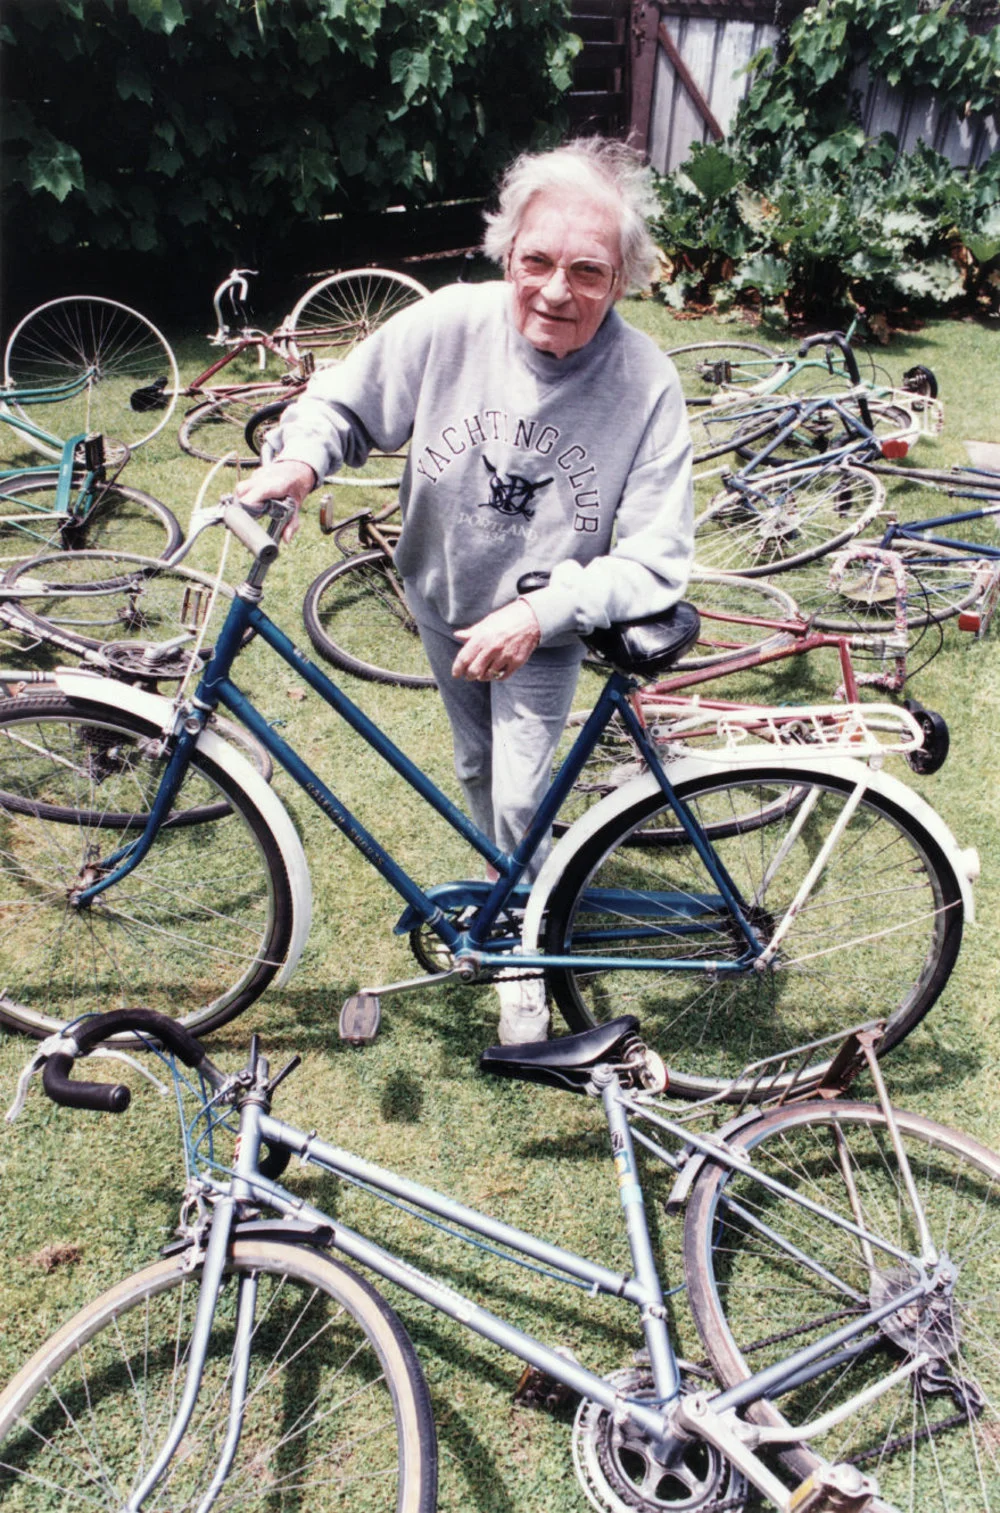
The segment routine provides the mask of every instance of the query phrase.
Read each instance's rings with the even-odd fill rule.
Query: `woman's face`
[[[610,203],[569,192],[545,192],[533,197],[525,211],[508,260],[507,277],[513,286],[514,325],[534,347],[560,358],[585,346],[595,335],[607,313],[621,293],[621,258],[618,220]],[[567,268],[575,263],[598,287],[598,292],[589,292],[575,275],[573,288],[567,278]],[[611,270],[614,275],[610,290],[601,287],[600,270]]]

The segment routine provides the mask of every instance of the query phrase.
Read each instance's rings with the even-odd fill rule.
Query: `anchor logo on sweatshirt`
[[[489,499],[481,504],[479,508],[491,507],[504,516],[523,516],[530,521],[535,513],[534,496],[538,491],[554,481],[553,476],[534,482],[521,475],[511,473],[505,479],[485,456],[483,460],[490,477]]]

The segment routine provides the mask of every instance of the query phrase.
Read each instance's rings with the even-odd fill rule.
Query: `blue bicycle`
[[[211,725],[222,708],[247,730],[398,893],[405,907],[395,929],[409,936],[426,975],[351,995],[342,1014],[342,1034],[363,1041],[377,1030],[381,994],[437,983],[491,981],[503,970],[543,976],[568,1025],[576,1031],[632,1011],[650,1040],[672,1063],[675,1088],[699,1095],[720,1089],[749,1061],[841,1030],[876,1005],[887,1017],[886,1049],[907,1034],[939,996],[957,957],[977,864],[925,801],[883,770],[877,705],[846,709],[843,723],[784,720],[756,739],[729,730],[716,745],[657,747],[632,701],[638,679],[662,672],[695,640],[699,619],[687,604],[640,624],[594,633],[591,646],[608,661],[608,680],[521,843],[509,856],[485,836],[398,746],[269,619],[259,603],[286,512],[276,506],[267,529],[230,501],[194,516],[190,542],[210,524],[224,524],[255,557],[205,660],[191,644],[198,687],[174,700],[88,672],[56,671],[49,685],[0,704],[0,852],[4,905],[0,920],[0,1021],[42,1037],[83,1013],[142,1002],[201,1034],[223,1024],[294,970],[309,929],[312,894],[301,842],[278,796]],[[498,873],[497,880],[463,879],[426,886],[413,879],[232,680],[233,667],[251,633],[314,692]],[[632,737],[647,769],[575,819],[531,886],[523,874],[612,720]],[[142,614],[141,583],[131,613]]]

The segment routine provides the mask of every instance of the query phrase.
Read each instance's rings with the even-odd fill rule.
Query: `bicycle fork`
[[[249,1200],[252,1193],[246,1178],[256,1170],[261,1143],[260,1120],[267,1107],[268,1062],[256,1054],[256,1041],[250,1057],[254,1086],[242,1101],[234,1178],[229,1192],[216,1199],[204,1259],[183,1391],[174,1421],[149,1472],[125,1505],[123,1513],[138,1513],[165,1474],[187,1431],[197,1404],[227,1261],[234,1222],[241,1204]],[[230,1401],[227,1429],[212,1479],[194,1513],[210,1513],[232,1468],[241,1438],[247,1394],[258,1288],[256,1275],[239,1276],[237,1311],[229,1376]],[[192,1262],[197,1261],[198,1248],[192,1249]]]

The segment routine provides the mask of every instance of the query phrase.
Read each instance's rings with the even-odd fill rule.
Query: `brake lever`
[[[52,1055],[66,1053],[76,1056],[79,1049],[71,1036],[61,1032],[42,1041],[29,1061],[20,1073],[14,1099],[5,1115],[5,1123],[13,1123],[25,1106],[32,1078],[41,1071]],[[124,1051],[108,1047],[100,1047],[88,1052],[88,1059],[111,1059],[119,1061],[131,1067],[147,1079],[161,1096],[167,1096],[171,1089],[152,1073],[146,1065]]]
[[[225,496],[221,501],[211,505],[196,506],[192,511],[187,536],[174,553],[164,561],[164,567],[171,568],[179,565],[190,552],[199,536],[206,530],[223,523],[225,505],[231,501],[231,496]]]

